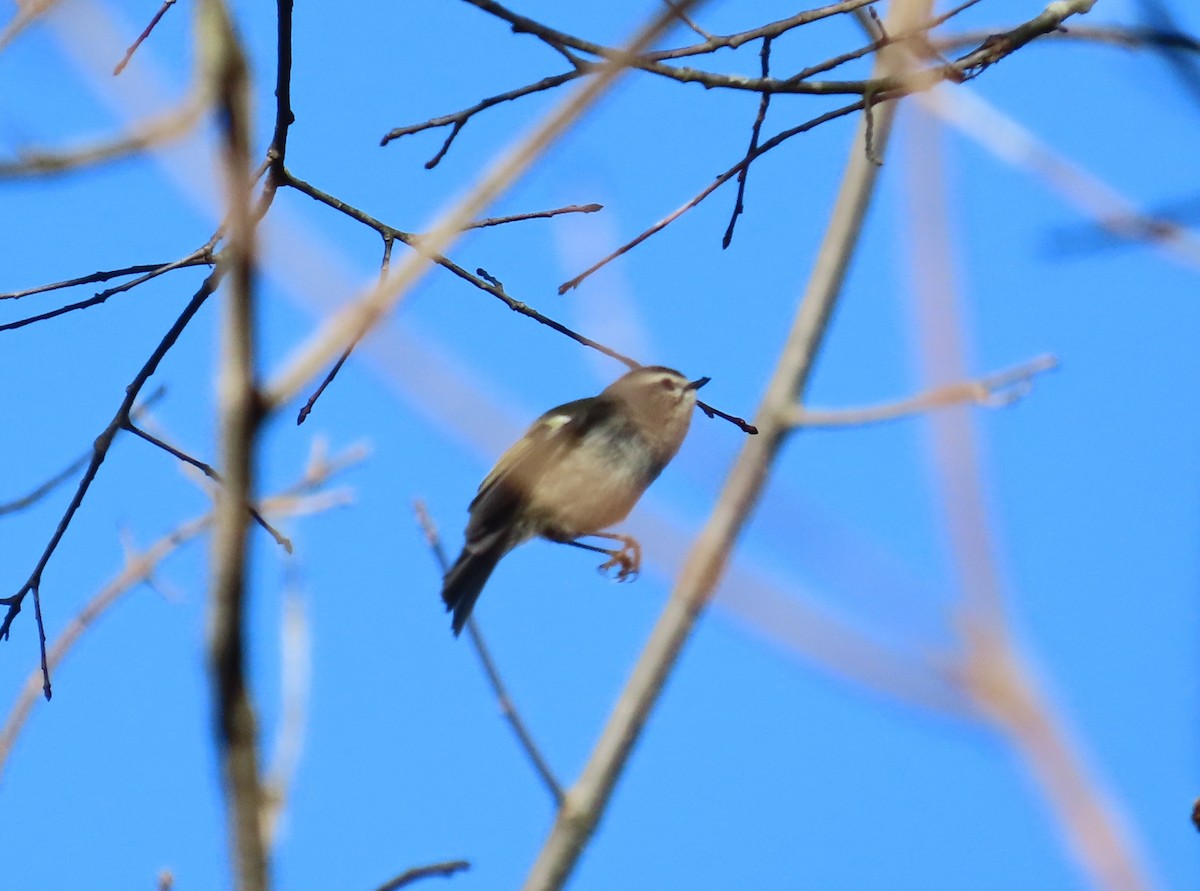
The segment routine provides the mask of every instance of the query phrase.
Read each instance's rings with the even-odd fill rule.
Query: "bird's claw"
[[[599,567],[600,573],[605,573],[614,568],[618,568],[614,579],[619,582],[631,581],[637,578],[640,572],[641,552],[639,544],[632,539],[624,540],[621,550],[610,552],[610,559]]]

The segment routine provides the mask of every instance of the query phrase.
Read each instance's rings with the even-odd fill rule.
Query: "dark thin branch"
[[[349,344],[318,386],[299,411],[297,417],[297,425],[302,425],[311,412],[316,402],[338,374],[361,339],[361,336]],[[389,235],[383,235],[384,245],[384,251],[381,263],[381,280],[386,278],[390,265],[390,260],[395,238]]]
[[[276,107],[272,141],[267,153],[267,161],[270,172],[267,188],[272,198],[276,188],[285,180],[284,170],[289,129],[296,119],[291,104],[293,0],[277,0],[277,58],[275,91]]]
[[[744,198],[746,182],[750,165],[746,164],[737,174],[738,186],[735,203],[727,229],[722,240],[722,248],[726,249],[730,246],[737,220],[744,210]],[[762,127],[770,104],[770,94],[765,92],[761,95],[757,115],[753,124],[747,155],[752,154],[757,149]],[[769,63],[772,37],[764,37],[760,54],[762,77],[769,77]]]
[[[624,254],[666,227],[700,203],[722,185],[730,180],[755,159],[791,138],[837,118],[862,110],[865,103],[858,101],[823,114],[791,129],[779,133],[749,153],[736,164],[716,177],[712,183],[679,208],[575,277],[560,285],[557,290],[560,295],[579,286],[583,281],[608,263]],[[898,95],[885,98],[899,98]],[[884,100],[877,97],[876,102]]]
[[[214,245],[221,234],[219,230],[208,243],[185,257],[167,264],[150,268],[143,274],[125,283],[97,293],[92,297],[8,323],[0,325],[0,332],[17,329],[79,310],[102,304],[111,297],[131,290],[159,276],[176,269],[200,265],[212,265],[216,259],[213,253]],[[124,273],[119,270],[116,274],[98,273],[80,280],[74,280],[7,296],[19,297],[28,294],[81,284],[86,280],[105,280],[96,276],[114,277]],[[130,267],[126,269],[139,269],[143,267]]]
[[[379,886],[375,891],[396,891],[421,879],[434,876],[448,877],[460,871],[464,871],[470,868],[469,862],[464,860],[455,860],[412,868]]]
[[[477,229],[491,227],[509,223],[537,219],[551,218],[559,215],[577,213],[588,214],[597,212],[603,209],[603,205],[595,203],[584,205],[571,205],[549,210],[482,219],[469,224],[465,229]]]
[[[211,265],[213,261],[211,257],[196,257],[192,254],[189,258],[168,263],[148,264],[139,264],[118,269],[98,271],[88,275],[14,292],[0,293],[0,300],[20,298],[81,285],[108,281],[112,279],[126,276],[197,265]]]
[[[629,368],[639,367],[641,363],[581,334],[546,316],[508,294],[500,282],[480,270],[480,274],[473,274],[444,256],[431,255],[432,261],[461,279],[501,300],[508,308],[564,335],[578,343],[617,360]],[[284,170],[285,184],[338,211],[377,232],[385,238],[391,238],[407,245],[418,251],[422,250],[420,236],[391,227],[361,210],[301,180],[289,171]],[[710,417],[720,417],[733,423],[749,434],[756,430],[742,419],[715,409],[699,401],[696,405]]]
[[[640,363],[551,319],[506,293],[500,285],[473,274],[444,256],[432,255],[432,261],[461,279],[501,300],[509,309],[551,328],[585,346],[592,348],[621,362],[630,368],[637,367]],[[389,236],[417,250],[422,251],[420,236],[393,228],[360,210],[297,178],[288,171],[286,183],[322,203],[352,218],[385,236]]]
[[[13,622],[20,611],[27,595],[33,594],[36,612],[43,573],[85,497],[118,433],[123,427],[141,390],[207,299],[215,290],[224,274],[223,268],[219,265],[204,281],[125,390],[125,396],[113,418],[94,442],[91,458],[70,502],[28,579],[14,595],[0,599],[0,606],[8,607],[0,626],[0,639],[7,639]],[[51,693],[49,673],[45,663],[44,628],[39,622],[39,635],[42,641],[42,661],[45,697],[49,700]]]
[[[139,47],[149,36],[159,22],[176,0],[164,0],[161,6],[141,33],[125,52],[124,56],[114,68],[113,75],[117,76],[121,74]]]
[[[874,0],[848,0],[728,37],[714,37],[694,46],[656,52],[647,52],[625,61],[632,67],[682,83],[696,83],[708,88],[740,90],[762,94],[849,95],[875,96],[894,93],[903,94],[928,89],[944,81],[963,82],[1037,37],[1055,31],[1067,17],[1089,11],[1095,0],[1059,0],[1039,16],[1003,34],[988,35],[981,46],[958,61],[946,62],[927,50],[916,55],[933,60],[929,67],[896,75],[880,76],[865,80],[813,81],[811,76],[873,51],[871,47],[840,55],[820,65],[781,79],[768,76],[753,78],[665,64],[665,60],[709,53],[724,47],[735,47],[754,39],[775,38],[788,31],[820,19],[869,7]],[[467,109],[390,131],[381,141],[384,146],[393,139],[435,127],[451,126],[451,131],[440,150],[425,166],[436,166],[471,116],[497,104],[554,88],[593,71],[600,62],[578,59],[571,51],[587,54],[598,60],[614,60],[621,54],[611,47],[568,34],[521,15],[492,0],[467,0],[470,4],[510,25],[514,32],[529,34],[569,58],[574,69],[488,98]],[[968,0],[906,36],[910,40],[920,40],[930,47],[926,32],[979,1]]]
[[[67,467],[37,487],[33,491],[10,502],[0,504],[0,515],[17,512],[31,506],[88,465],[92,452],[89,450],[81,455]],[[132,410],[131,417],[138,417],[165,393],[165,388],[159,386],[139,405]]]
[[[572,70],[486,98],[472,106],[454,113],[432,118],[422,123],[393,129],[383,136],[379,145],[384,146],[395,139],[427,130],[447,126],[453,126],[450,133],[437,153],[424,165],[426,169],[431,169],[439,163],[464,125],[475,115],[491,107],[529,95],[558,87],[581,77],[592,70],[592,66],[580,65]]]
[[[500,675],[497,667],[475,618],[471,615],[467,621],[468,634],[504,718],[509,724],[522,748],[558,808],[562,806],[564,795],[562,787],[553,773],[516,708]],[[423,501],[418,498],[413,504],[419,526],[443,576],[449,571],[450,565],[437,528],[429,514]]]
[[[219,485],[224,485],[224,481],[218,471],[210,465],[173,446],[139,427],[131,420],[124,423],[124,429],[140,438],[201,471],[206,477]],[[257,523],[272,536],[275,541],[289,554],[293,553],[293,543],[264,518],[257,508],[247,503],[246,509]]]

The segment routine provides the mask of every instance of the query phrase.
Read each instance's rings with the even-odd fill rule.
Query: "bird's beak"
[[[709,377],[702,377],[698,379],[690,382],[686,386],[686,390],[697,390],[706,384],[712,379]]]

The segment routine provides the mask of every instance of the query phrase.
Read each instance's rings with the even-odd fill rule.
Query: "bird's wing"
[[[483,481],[470,505],[470,517],[466,534],[468,546],[474,549],[488,546],[495,536],[511,528],[514,516],[524,503],[526,495],[549,466],[594,423],[599,412],[603,412],[603,404],[594,399],[584,399],[562,405],[548,411],[534,422],[524,436],[508,449]]]

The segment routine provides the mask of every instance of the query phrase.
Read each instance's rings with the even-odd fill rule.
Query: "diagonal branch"
[[[721,577],[735,543],[766,484],[774,460],[792,428],[787,421],[791,408],[805,388],[855,248],[878,170],[865,156],[865,127],[859,124],[832,218],[791,331],[756,418],[761,435],[746,440],[709,519],[690,552],[669,599],[577,783],[571,788],[525,885],[526,891],[546,891],[563,887],[596,828],[644,726],[697,621]],[[886,142],[894,105],[887,105],[876,123],[876,141],[881,149]],[[889,17],[898,18],[911,4],[894,5]],[[882,53],[876,67],[880,69],[891,56]]]
[[[504,718],[508,722],[524,752],[556,805],[561,808],[564,797],[562,788],[516,707],[505,685],[485,639],[479,629],[475,618],[471,615],[467,621],[468,634]],[[414,504],[415,513],[427,543],[443,575],[449,571],[450,566],[437,528],[429,515],[424,502],[418,499]]]

